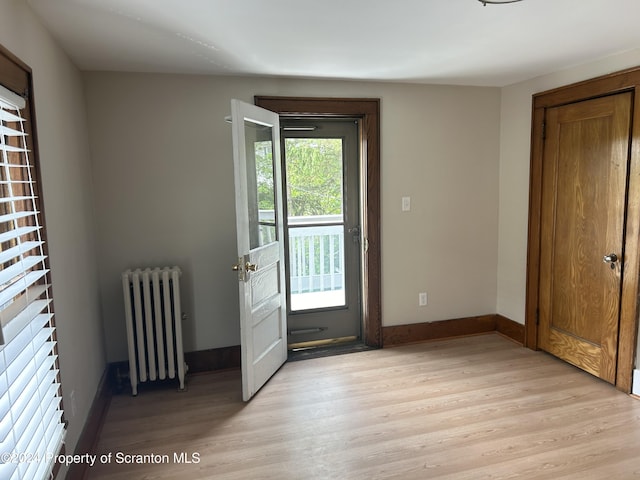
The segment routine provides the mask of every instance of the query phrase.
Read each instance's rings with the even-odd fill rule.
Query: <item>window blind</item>
[[[65,432],[62,415],[50,286],[41,215],[39,211],[35,169],[29,147],[30,126],[25,115],[25,99],[0,86],[0,478],[9,480],[30,479],[38,480],[50,478],[56,457],[61,447]]]

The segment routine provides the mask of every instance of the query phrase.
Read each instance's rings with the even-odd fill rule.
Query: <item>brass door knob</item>
[[[246,262],[245,266],[245,270],[254,272],[257,271],[258,267],[256,264],[253,264],[249,262]]]

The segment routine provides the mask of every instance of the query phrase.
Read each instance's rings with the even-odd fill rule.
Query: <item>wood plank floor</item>
[[[99,454],[112,455],[112,464],[98,464],[90,469],[90,479],[216,479],[243,480],[266,479],[447,479],[451,480],[506,479],[640,479],[640,401],[585,373],[546,354],[527,350],[496,334],[480,336],[287,363],[247,405],[242,402],[239,371],[190,377],[186,394],[170,390],[144,391],[137,397],[114,396],[99,443]],[[157,464],[149,463],[150,458],[135,457],[142,465],[122,455],[156,455]],[[181,454],[197,463],[177,463]]]

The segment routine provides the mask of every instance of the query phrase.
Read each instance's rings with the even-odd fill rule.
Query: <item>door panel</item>
[[[287,287],[289,311],[288,318],[289,344],[340,338],[359,338],[362,320],[361,309],[361,265],[358,124],[356,119],[305,119],[282,119],[283,168],[285,172],[286,208],[285,234],[287,239],[288,269]]]
[[[231,101],[233,134],[238,260],[234,268],[238,273],[239,289],[243,395],[245,401],[249,400],[287,359],[286,334],[286,301],[284,285],[284,259],[283,208],[281,182],[279,123],[278,114],[235,100]]]
[[[543,349],[611,383],[615,382],[623,255],[626,194],[630,133],[631,94],[625,93],[547,109],[542,181],[541,240],[540,262],[539,345]],[[619,260],[605,263],[602,258],[613,253]]]

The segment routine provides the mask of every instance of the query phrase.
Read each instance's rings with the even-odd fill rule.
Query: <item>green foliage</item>
[[[254,144],[255,153],[256,169],[257,192],[258,198],[258,208],[261,210],[275,210],[274,184],[273,182],[274,176],[272,153],[272,141],[259,141]]]
[[[287,138],[285,142],[286,158],[287,193],[289,216],[334,215],[342,213],[342,140],[329,138],[313,139]],[[261,141],[254,144],[256,164],[258,206],[260,210],[274,210],[272,149],[270,141]]]
[[[342,213],[342,139],[286,138],[285,145],[288,209],[289,216],[327,215]]]

